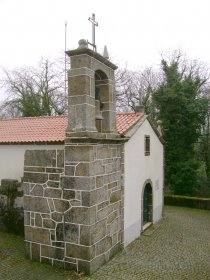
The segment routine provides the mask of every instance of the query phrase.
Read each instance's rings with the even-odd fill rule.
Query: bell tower
[[[116,132],[115,78],[114,77],[114,71],[117,67],[104,57],[89,48],[86,40],[79,40],[79,48],[67,52],[71,62],[71,68],[68,73],[68,90],[69,112],[68,126],[66,131],[65,150],[64,175],[61,183],[63,192],[70,191],[73,198],[69,202],[71,206],[64,214],[64,221],[66,232],[64,232],[65,258],[73,263],[78,271],[84,271],[87,273],[92,273],[101,265],[107,261],[121,248],[122,238],[122,212],[121,167],[121,156],[122,140]],[[69,239],[65,240],[65,236],[69,235],[75,227],[77,230],[77,239]]]
[[[64,148],[58,148],[42,150],[30,150],[25,152],[24,173],[24,207],[25,241],[26,256],[31,259],[52,264],[67,269],[72,269],[90,274],[111,258],[121,247],[123,240],[123,189],[122,185],[123,179],[123,146],[124,140],[117,134],[116,127],[115,83],[114,72],[117,67],[108,60],[108,53],[106,49],[103,56],[96,52],[95,34],[94,31],[92,44],[83,39],[79,41],[79,48],[65,52],[70,57],[71,67],[68,73],[68,122],[64,144]],[[97,24],[94,13],[91,19],[93,30]],[[93,50],[89,49],[88,45],[92,46]]]
[[[108,133],[113,135],[116,134],[115,89],[115,84],[114,71],[118,68],[104,57],[88,48],[87,42],[83,39],[79,41],[79,47],[75,50],[67,51],[67,55],[70,57],[71,63],[71,68],[68,74],[68,84],[69,82],[68,90],[69,112],[69,123],[67,131],[69,136],[74,136],[78,135],[85,136],[91,135],[96,137],[96,133],[100,133],[104,134]]]

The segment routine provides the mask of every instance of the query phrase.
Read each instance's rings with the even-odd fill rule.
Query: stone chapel
[[[163,142],[160,134],[157,129],[153,126],[141,107],[139,113],[126,113],[125,123],[123,119],[124,115],[116,115],[115,88],[115,71],[117,67],[105,57],[90,49],[85,40],[80,40],[78,49],[67,51],[72,66],[68,72],[68,114],[64,139],[58,143],[52,136],[59,131],[60,125],[55,122],[62,117],[24,118],[20,120],[15,120],[16,136],[9,140],[11,134],[0,139],[0,149],[2,153],[13,146],[18,149],[18,143],[22,145],[21,159],[24,155],[24,163],[20,160],[23,171],[25,240],[26,255],[29,259],[61,266],[66,269],[72,269],[90,274],[110,259],[113,255],[139,237],[148,226],[161,220],[163,204]],[[35,120],[39,122],[46,122],[46,130],[49,135],[47,140],[45,133],[39,133],[36,129],[27,141],[25,132]],[[5,131],[10,122],[0,121],[0,132]],[[23,129],[25,134],[19,137]],[[121,128],[126,122],[126,129]],[[14,120],[10,120],[11,128]],[[55,140],[49,141],[50,137]]]

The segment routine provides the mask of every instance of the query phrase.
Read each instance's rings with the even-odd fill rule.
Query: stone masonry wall
[[[63,189],[68,190],[74,193],[75,199],[74,203],[71,203],[71,208],[65,212],[64,217],[65,226],[64,229],[63,239],[66,244],[66,260],[70,259],[74,260],[77,270],[92,273],[102,264],[108,260],[121,246],[122,234],[121,226],[122,212],[121,169],[121,144],[68,144],[65,148],[65,175],[62,179]]]
[[[120,249],[122,238],[122,208],[123,204],[122,200],[121,179],[121,144],[69,144],[65,146],[65,169],[64,166],[64,150],[26,151],[25,157],[24,178],[23,184],[24,188],[25,230],[26,256],[31,259],[56,265],[69,269],[91,273],[97,269],[100,265],[109,260],[112,255]]]
[[[31,259],[53,264],[62,263],[64,258],[64,244],[56,234],[57,229],[63,221],[64,211],[69,208],[69,199],[71,193],[62,191],[60,182],[60,178],[64,171],[64,150],[31,150],[25,152],[24,180],[23,178],[24,196],[24,211],[25,229],[26,255]]]

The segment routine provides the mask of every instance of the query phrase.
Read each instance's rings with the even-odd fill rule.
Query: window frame
[[[144,138],[144,152],[145,156],[150,156],[151,150],[151,140],[150,135],[145,135]]]

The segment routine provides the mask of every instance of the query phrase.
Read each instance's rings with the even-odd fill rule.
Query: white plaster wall
[[[125,145],[125,172],[124,191],[125,189],[124,198],[124,245],[125,247],[139,236],[142,230],[142,191],[145,181],[149,179],[152,181],[153,193],[153,224],[159,221],[162,216],[163,194],[163,146],[148,121],[146,119],[144,122]],[[150,135],[150,156],[144,156],[144,135]]]
[[[0,145],[0,182],[2,178],[3,179],[16,179],[20,181],[23,176],[24,162],[24,155],[26,150],[44,150],[63,149],[65,145]]]

